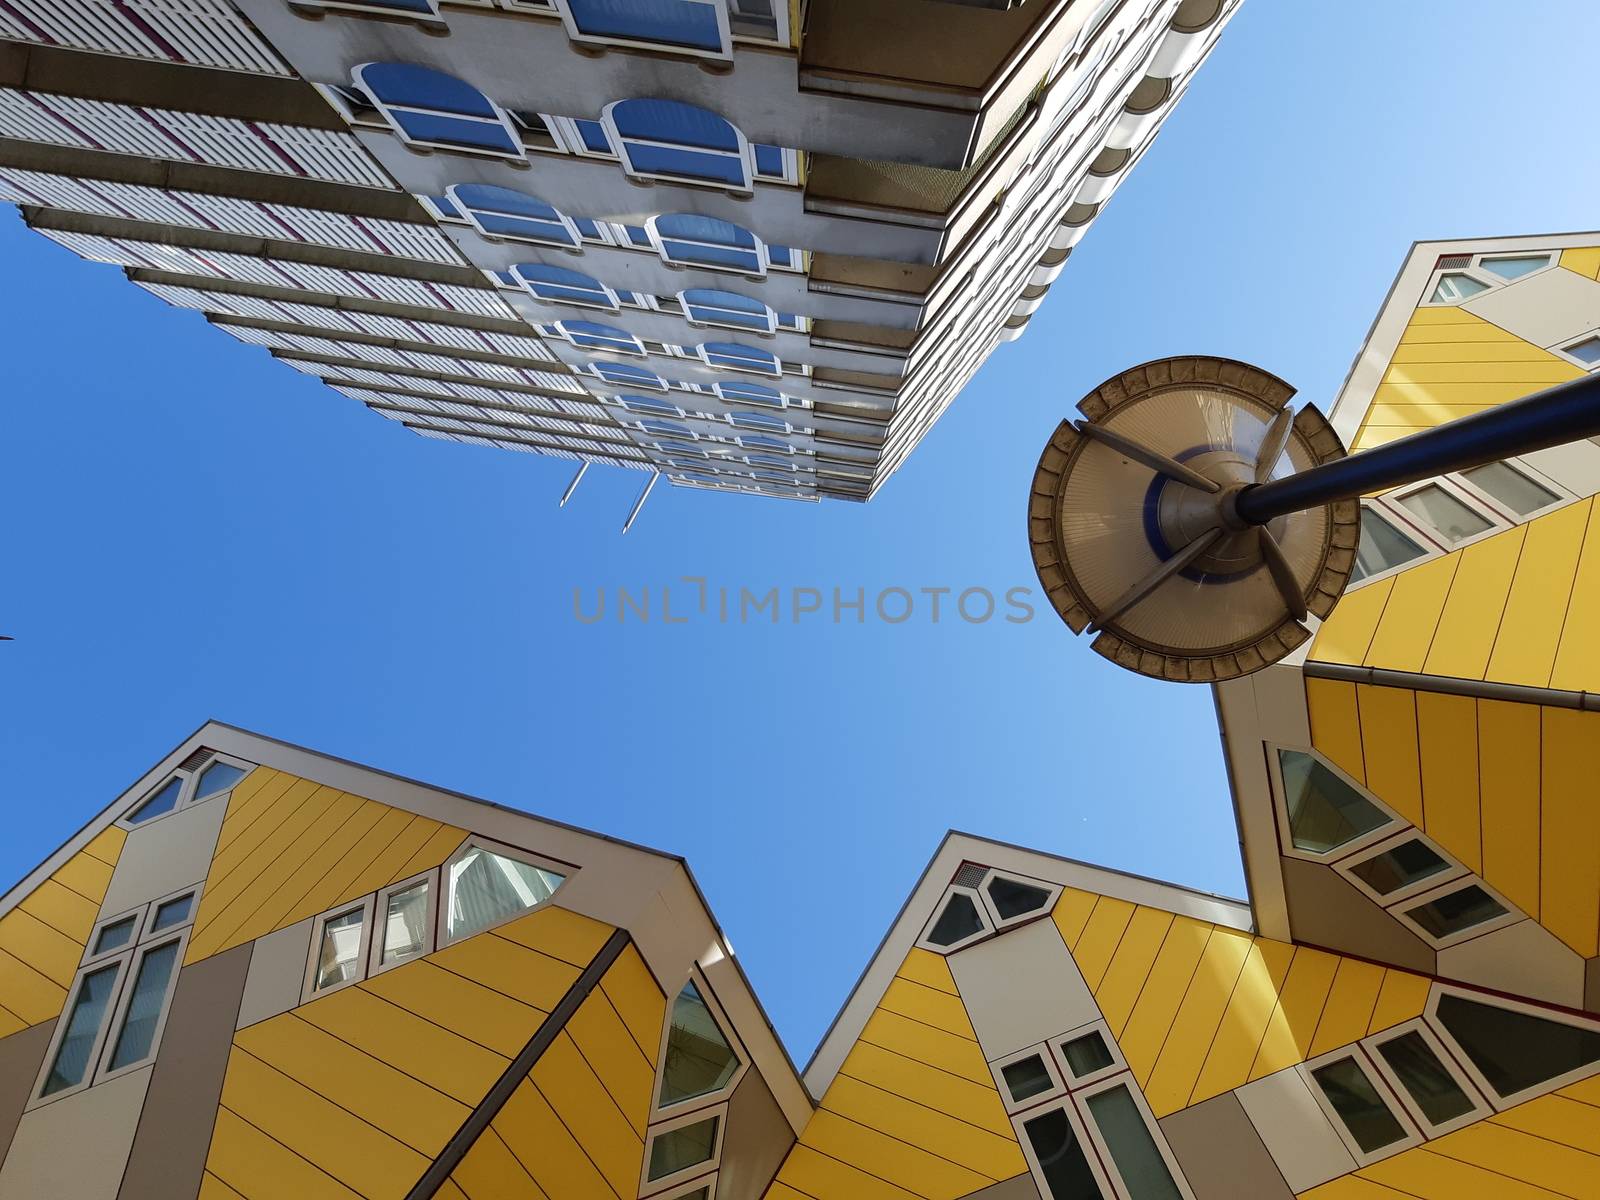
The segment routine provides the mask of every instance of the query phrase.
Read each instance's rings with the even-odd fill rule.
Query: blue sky
[[[0,213],[6,417],[0,448],[0,630],[18,639],[0,646],[0,792],[12,821],[0,851],[2,891],[208,716],[687,856],[792,1054],[803,1063],[949,826],[1237,896],[1244,887],[1209,693],[1120,674],[1041,609],[1030,624],[926,618],[833,625],[829,611],[794,622],[577,622],[573,589],[659,588],[687,575],[751,591],[1033,587],[1023,519],[1026,490],[1041,444],[1078,397],[1118,370],[1151,358],[1196,351],[1245,358],[1289,379],[1307,400],[1330,403],[1412,239],[1594,228],[1591,88],[1567,46],[1593,19],[1589,3],[1355,0],[1335,6],[1249,0],[1145,159],[1102,214],[1022,340],[1000,350],[874,503],[805,505],[659,488],[631,534],[617,534],[641,477],[595,467],[566,511],[555,509],[570,464],[423,440],[125,283],[115,268],[82,262]]]

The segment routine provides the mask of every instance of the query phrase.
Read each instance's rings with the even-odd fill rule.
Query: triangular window
[[[1044,909],[1051,901],[1051,891],[1046,888],[1001,875],[993,875],[986,886],[986,890],[996,912],[1004,922]]]
[[[739,1068],[741,1062],[692,979],[684,987],[674,1002],[664,1058],[659,1106],[664,1107],[687,1100],[717,1093],[727,1086]]]
[[[1490,1086],[1503,1099],[1600,1063],[1600,1030],[1568,1024],[1521,1011],[1480,1003],[1447,991],[1438,998],[1437,1017]]]
[[[954,892],[950,896],[942,912],[927,935],[927,941],[936,946],[948,947],[987,931],[986,926],[972,897],[964,892]]]
[[[1292,842],[1297,849],[1319,854],[1326,853],[1390,823],[1391,818],[1315,757],[1299,751],[1279,750],[1279,757]]]

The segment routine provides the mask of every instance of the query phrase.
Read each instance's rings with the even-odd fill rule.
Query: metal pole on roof
[[[660,471],[653,471],[651,475],[634,504],[622,528],[622,534],[626,534],[633,525],[650,494],[661,476]]]
[[[561,496],[558,507],[564,507],[574,493],[589,467],[589,462],[583,461]]]

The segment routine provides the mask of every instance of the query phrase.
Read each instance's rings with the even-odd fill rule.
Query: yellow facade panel
[[[283,774],[272,788],[264,790],[247,812],[240,813],[236,824],[235,809],[241,803],[237,792],[230,795],[228,813],[224,820],[208,875],[208,886],[214,890],[239,866],[247,862],[267,840],[319,790],[319,784]]]
[[[1369,1036],[1421,1016],[1424,1010],[1431,985],[1427,977],[1390,968],[1385,970],[1384,976],[1367,1030]]]
[[[394,1137],[431,1160],[471,1111],[471,1107],[414,1078],[405,1068],[411,1065],[409,1054],[390,1064],[376,1057],[364,1047],[351,1045],[289,1012],[242,1029],[235,1035],[235,1046],[303,1087]],[[248,1118],[251,1114],[236,1103],[232,1106]]]
[[[273,811],[278,800],[292,787],[301,781],[295,777],[259,766],[229,793],[226,812],[217,839],[211,872],[214,877],[220,876],[218,861],[262,816]],[[235,850],[232,857],[224,862],[236,861],[240,851]]]
[[[25,963],[61,987],[66,988],[72,981],[84,948],[83,944],[61,933],[24,910],[16,907],[0,919],[0,948]]]
[[[636,948],[629,943],[603,977],[600,985],[642,1052],[654,1064],[659,1055],[665,1012],[666,998]]]
[[[347,897],[364,895],[420,872],[406,870],[413,860],[445,827],[428,818],[400,812],[407,819],[385,846],[379,849],[368,863],[362,864],[341,890]],[[462,831],[454,830],[458,843],[466,835]],[[433,865],[440,865],[448,855],[443,853]],[[357,865],[353,855],[351,865]]]
[[[84,846],[82,853],[98,859],[107,866],[114,867],[126,842],[127,831],[115,825],[110,825],[101,831]]]
[[[1401,341],[1391,359],[1391,364],[1401,367],[1417,364],[1456,363],[1534,363],[1549,364],[1552,357],[1548,351],[1528,343],[1517,341],[1509,342],[1487,337],[1449,339],[1437,337],[1432,340],[1418,339]],[[1429,331],[1437,333],[1439,326]]]
[[[526,947],[491,931],[474,935],[449,945],[430,956],[430,961],[437,966],[474,980],[523,1003],[546,1012],[551,1011],[576,981],[581,972],[570,964]]]
[[[996,1181],[960,1164],[915,1146],[906,1144],[823,1109],[816,1112],[805,1129],[804,1144],[809,1149],[860,1169],[926,1200],[954,1200]]]
[[[1470,679],[1484,679],[1526,535],[1526,526],[1518,526],[1477,542],[1450,556],[1459,561],[1456,576],[1421,669],[1427,674]]]
[[[914,946],[910,951],[897,973],[899,977],[954,996],[958,994],[946,957]]]
[[[1073,948],[1073,957],[1088,986],[1094,991],[1098,988],[1108,968],[1135,909],[1132,903],[1111,897],[1099,896],[1087,923]]]
[[[51,875],[51,879],[58,884],[67,888],[98,906],[108,890],[115,863],[108,863],[97,854],[91,854],[87,848],[71,857]]]
[[[229,1057],[222,1095],[221,1105],[297,1156],[369,1200],[401,1200],[428,1165],[429,1158],[238,1048]],[[247,1195],[288,1196],[298,1194],[279,1187],[276,1178],[241,1179],[213,1166],[213,1172]]]
[[[1317,661],[1349,665],[1363,665],[1397,577],[1391,577],[1345,594],[1317,632],[1310,657]]]
[[[1345,1175],[1298,1195],[1304,1200],[1416,1200],[1406,1194],[1362,1178],[1356,1175]]]
[[[1415,697],[1411,690],[1362,684],[1357,686],[1366,783],[1370,790],[1408,821],[1419,827],[1424,825]]]
[[[478,1137],[451,1175],[450,1182],[461,1189],[467,1200],[549,1200],[491,1126]]]
[[[537,1088],[525,1079],[515,1089],[491,1125],[544,1193],[556,1200],[612,1200],[616,1193]],[[630,1198],[636,1191],[636,1185],[629,1188]]]
[[[456,851],[467,836],[465,830],[445,824],[438,824],[424,843],[410,858],[395,868],[389,882],[400,880],[440,865]]]
[[[511,1059],[374,994],[361,984],[334,992],[295,1009],[293,1015],[385,1062],[395,1065],[426,1084],[470,1107],[475,1106],[508,1066]],[[476,1014],[467,1011],[456,1018],[463,1024],[469,1024]]]
[[[242,1194],[233,1189],[209,1172],[204,1172],[198,1194],[199,1200],[248,1200]]]
[[[25,1026],[31,1026],[58,1016],[66,999],[66,985],[48,977],[4,948],[0,948],[0,1006],[21,1020]]]
[[[791,1191],[811,1200],[917,1200],[917,1194],[801,1144],[795,1144],[783,1164],[778,1175],[778,1185],[785,1193]],[[769,1192],[769,1200],[782,1192]]]
[[[1359,1173],[1362,1177],[1394,1188],[1419,1200],[1465,1200],[1470,1197],[1497,1200],[1558,1200],[1560,1194],[1513,1179],[1497,1171],[1488,1170],[1436,1153],[1427,1146],[1421,1146],[1361,1169]]]
[[[1249,1079],[1252,1066],[1278,1001],[1278,994],[1288,973],[1294,954],[1294,947],[1290,944],[1263,938],[1254,938],[1215,1035],[1206,1053],[1205,1061],[1189,1101],[1192,1105],[1242,1085]]]
[[[1094,894],[1068,887],[1063,890],[1052,911],[1052,916],[1069,950],[1075,950],[1096,905],[1097,898]]]
[[[822,1101],[822,1107],[856,1124],[962,1164],[994,1180],[1005,1179],[1028,1170],[1019,1147],[1008,1125],[1005,1135],[973,1126],[946,1111],[872,1086],[848,1076],[837,1076]],[[811,1145],[808,1128],[806,1141]]]
[[[1558,261],[1561,268],[1572,271],[1591,279],[1600,279],[1600,247],[1582,247],[1563,250]]]
[[[1600,807],[1594,800],[1596,779],[1600,779],[1600,713],[1549,707],[1542,708],[1540,922],[1582,957],[1593,957],[1600,951]]]
[[[1459,559],[1457,555],[1445,555],[1409,569],[1395,577],[1394,587],[1368,651],[1365,665],[1408,672],[1421,670],[1454,579]]]
[[[1594,1105],[1580,1102],[1560,1093],[1527,1101],[1493,1117],[1494,1122],[1528,1133],[1550,1142],[1574,1148],[1600,1159],[1600,1113]],[[1595,1083],[1600,1077],[1591,1077],[1590,1084]]]
[[[1479,795],[1476,701],[1471,697],[1417,691],[1415,696],[1423,789],[1423,807],[1426,832],[1474,873],[1480,872],[1482,864]]]
[[[1366,1036],[1386,972],[1383,967],[1353,958],[1340,958],[1334,980],[1311,1042],[1308,1057],[1316,1057],[1325,1052],[1360,1040]]]
[[[1254,940],[1248,935],[1219,926],[1214,928],[1144,1090],[1145,1098],[1158,1118],[1187,1105],[1236,989]]]
[[[1477,701],[1479,730],[1477,739],[1484,879],[1530,916],[1540,917],[1541,765],[1541,710],[1537,706],[1494,700]]]
[[[973,1038],[972,1027],[964,1006],[959,997],[898,977],[891,981],[880,1002],[881,1008],[962,1037]]]
[[[1295,949],[1293,960],[1268,1023],[1249,1075],[1254,1080],[1306,1059],[1339,962],[1337,956],[1302,946]]]
[[[378,819],[355,845],[336,862],[297,907],[298,913],[284,919],[289,923],[302,917],[325,911],[346,898],[362,896],[375,891],[398,878],[394,873],[412,851],[399,852],[406,844],[403,837],[415,823],[434,828],[435,823],[402,810],[380,805]]]
[[[547,1014],[475,982],[423,960],[393,968],[357,986],[422,1018],[465,1037],[510,1060],[519,1053]]]
[[[42,881],[39,886],[22,899],[17,906],[82,946],[86,941],[98,915],[99,905],[58,882],[53,877]]]
[[[1493,681],[1534,686],[1548,686],[1567,613],[1592,501],[1567,506],[1527,523],[1526,537],[1490,660],[1487,678]]]
[[[949,1073],[992,1086],[992,1076],[978,1044],[973,1040],[930,1027],[893,1013],[879,1009],[868,1019],[861,1036],[864,1041]]]
[[[0,1040],[29,1027],[31,1022],[25,1020],[4,1006],[0,1004]]]
[[[992,1080],[975,1081],[862,1040],[852,1047],[840,1070],[840,1076],[858,1080],[878,1091],[890,1093],[947,1114],[956,1119],[1004,1137],[1012,1137],[1012,1129]]]
[[[1203,955],[1213,929],[1212,924],[1180,915],[1174,920],[1119,1040],[1125,1059],[1141,1086],[1148,1081]]]
[[[650,1112],[654,1079],[654,1064],[641,1053],[603,992],[594,991],[572,1015],[565,1029],[620,1110],[641,1137],[644,1133]]]
[[[363,864],[371,860],[378,823],[395,810],[379,803],[351,796],[356,805],[304,859],[300,868],[285,884],[283,901],[262,906],[246,925],[251,929],[263,928],[267,931],[282,928],[324,911],[351,898],[335,876],[348,874],[352,859]]]
[[[606,1179],[618,1196],[632,1200],[640,1176],[644,1141],[565,1031],[548,1045],[529,1073],[529,1080],[537,1087],[554,1113]]]
[[[1429,1144],[1429,1149],[1438,1154],[1579,1200],[1600,1200],[1600,1157],[1487,1119],[1447,1135]]]
[[[1133,912],[1103,976],[1094,988],[1095,999],[1113,1035],[1120,1038],[1171,927],[1173,923],[1173,914],[1151,907],[1139,906]]]
[[[611,926],[555,904],[549,904],[521,919],[495,929],[498,934],[582,969],[588,965],[600,951],[613,931]]]
[[[292,1197],[296,1200],[364,1200],[361,1196],[223,1106],[217,1112],[206,1167],[208,1172],[246,1196],[273,1196]]]
[[[1313,745],[1320,753],[1355,779],[1364,781],[1366,772],[1362,742],[1362,730],[1356,684],[1306,676],[1305,685],[1310,729]]]
[[[1508,349],[1507,359],[1492,361],[1403,363],[1391,365],[1383,378],[1386,384],[1457,384],[1502,383],[1525,385],[1532,391],[1577,377],[1582,373],[1579,368],[1547,352],[1532,359],[1526,358],[1520,342]]]
[[[1600,621],[1595,618],[1600,612],[1600,507],[1591,499],[1589,503],[1590,512],[1568,608],[1550,681],[1550,687],[1568,691],[1600,691]]]

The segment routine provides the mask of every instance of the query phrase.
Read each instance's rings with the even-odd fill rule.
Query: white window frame
[[[652,247],[659,258],[670,267],[737,276],[752,281],[763,281],[772,267],[765,240],[747,229],[755,243],[752,247],[737,247],[685,237],[673,236],[665,238],[659,233],[657,222],[660,216],[673,214],[656,214],[647,219],[645,226]],[[724,251],[753,254],[758,268],[754,272],[738,267],[719,264],[680,260],[671,256],[665,245],[666,240]]]
[[[1547,504],[1523,514],[1512,511],[1507,503],[1489,492],[1470,478],[1470,470],[1449,475],[1462,492],[1473,497],[1482,506],[1500,514],[1510,527],[1528,522],[1579,499],[1564,486],[1518,457],[1500,460],[1500,464],[1533,484],[1553,494],[1555,498]]]
[[[158,938],[164,939],[173,931],[193,925],[200,905],[203,883],[197,883],[187,887],[181,888],[148,902],[145,915],[136,928],[136,942]],[[161,930],[152,929],[159,910],[163,905],[186,896],[192,896],[192,902],[185,918]]]
[[[717,291],[722,289],[687,288],[677,293],[675,297],[681,307],[682,317],[689,326],[696,328],[724,329],[741,332],[755,336],[772,336],[777,328],[776,311],[769,305],[755,297],[746,298],[762,303],[766,313],[766,327],[764,331],[748,325],[699,319],[692,315],[691,308],[733,312],[741,310],[723,309],[716,305],[696,301],[692,302],[687,299],[687,293],[692,290]]]
[[[360,982],[366,978],[374,923],[374,893],[339,904],[317,915],[313,920],[301,995],[302,1003],[331,994]],[[351,978],[321,987],[316,987],[319,954],[327,921],[359,909],[363,913],[357,953],[354,959],[355,971]]]
[[[129,831],[147,827],[155,822],[172,816],[196,804],[229,796],[249,775],[259,765],[231,756],[214,752],[197,770],[175,769],[162,777],[158,783],[140,793],[139,797],[114,822],[118,827]],[[212,764],[219,761],[241,768],[246,774],[231,786],[202,799],[196,799],[199,778]],[[173,805],[168,811],[136,822],[131,819],[133,813],[165,787],[174,777],[180,781],[179,793]]]
[[[598,278],[591,276],[608,302],[604,304],[564,297],[558,299],[540,295],[535,289],[542,284],[547,286],[566,287],[575,285],[551,284],[526,278],[519,269],[526,265],[556,265],[550,264],[519,263],[512,266],[511,273],[521,290],[535,302],[544,305],[581,308],[590,311],[600,311],[615,314],[620,311],[621,303],[616,291]]]
[[[1041,1042],[993,1060],[988,1064],[1004,1107],[1008,1114],[1024,1113],[1045,1106],[1066,1093],[1067,1088],[1062,1071],[1050,1042]],[[1003,1068],[1034,1057],[1041,1058],[1053,1085],[1047,1091],[1019,1100],[1015,1099],[1003,1074]]]
[[[592,374],[608,387],[623,389],[635,389],[666,394],[672,390],[671,382],[648,368],[644,368],[658,381],[659,387],[634,379],[620,381],[606,378],[598,368],[609,366],[617,366],[630,367],[638,364],[627,364],[599,362],[591,361],[588,365],[588,372]]]
[[[1436,981],[1431,988],[1424,1010],[1424,1017],[1433,1031],[1448,1049],[1459,1067],[1477,1087],[1495,1111],[1506,1111],[1534,1098],[1550,1094],[1574,1083],[1600,1074],[1600,1062],[1583,1066],[1520,1090],[1508,1096],[1502,1096],[1480,1071],[1464,1047],[1459,1044],[1438,1016],[1438,1004],[1443,995],[1455,995],[1477,1004],[1521,1013],[1555,1023],[1600,1032],[1600,1020],[1578,1017],[1566,1011],[1550,1009],[1499,993],[1489,995],[1468,988]]]
[[[1564,338],[1546,349],[1588,374],[1600,369],[1600,362],[1587,362],[1570,352],[1570,348],[1600,337],[1600,326],[1573,337]]]
[[[439,867],[440,879],[435,944],[438,949],[519,919],[550,904],[560,888],[569,883],[580,868],[576,865],[553,859],[476,834],[469,834]],[[479,849],[560,875],[563,881],[552,891],[551,897],[524,908],[492,924],[465,934],[451,935],[448,928],[448,906],[450,885],[450,869],[473,849]]]
[[[717,51],[640,39],[611,37],[583,33],[579,28],[566,0],[553,0],[571,40],[583,44],[646,49],[665,54],[682,55],[694,58],[726,61],[731,59],[733,43],[729,19],[724,0],[686,0],[690,3],[701,3],[712,9],[716,16],[722,47]]]
[[[582,237],[572,217],[555,206],[550,206],[556,213],[560,224],[573,238],[572,244],[549,240],[540,240],[524,235],[490,232],[476,217],[480,210],[459,199],[458,190],[462,185],[453,183],[446,188],[446,197],[478,235],[492,242],[510,242],[556,248],[574,255],[581,255]],[[490,209],[484,211],[518,220],[532,220],[527,215]],[[529,199],[536,199],[543,203],[550,203],[528,193],[522,193]]]
[[[650,1194],[649,1200],[682,1200],[682,1198],[691,1196],[700,1189],[708,1189],[706,1195],[715,1200],[718,1171],[714,1170],[710,1174],[695,1177],[673,1186],[664,1191]]]
[[[1500,286],[1520,281],[1548,271],[1558,266],[1561,254],[1560,248],[1542,251],[1499,251],[1475,254],[1473,260],[1473,266],[1486,275],[1499,281]],[[1538,267],[1509,279],[1492,272],[1485,264],[1491,261],[1543,257],[1547,260],[1544,266]]]
[[[653,97],[630,97],[608,103],[602,110],[600,120],[616,150],[618,163],[630,178],[683,186],[707,188],[746,196],[753,193],[757,181],[770,182],[769,178],[756,175],[752,144],[740,128],[720,113],[690,101],[672,100],[676,103],[702,110],[724,121],[735,134],[737,149],[731,151],[638,137],[627,137],[621,134],[613,118],[613,111],[616,106],[637,99],[649,99]],[[629,145],[652,147],[739,161],[744,182],[736,184],[684,175],[645,172],[635,169],[627,151]],[[721,20],[727,20],[725,10]]]
[[[1446,553],[1461,549],[1512,527],[1512,523],[1495,508],[1488,508],[1450,476],[1441,476],[1417,482],[1385,494],[1380,498],[1389,509],[1404,513],[1413,524],[1427,529],[1435,542],[1445,547]],[[1471,512],[1489,523],[1487,529],[1457,540],[1452,540],[1423,516],[1404,506],[1404,500],[1434,486],[1463,505]],[[1415,565],[1419,560],[1413,560],[1409,565]]]
[[[788,436],[797,432],[796,427],[781,417],[774,414],[762,412],[734,412],[723,414],[721,419],[734,428],[759,433],[767,433],[776,436]],[[744,424],[751,418],[757,418],[754,422]],[[770,420],[772,424],[762,424]]]
[[[365,81],[364,75],[368,67],[381,64],[368,61],[353,68],[351,74],[353,83],[381,115],[388,128],[403,145],[410,149],[464,154],[527,165],[527,157],[521,133],[512,121],[509,112],[491,97],[463,79],[457,81],[476,89],[496,115],[492,118],[403,104],[394,104],[381,98]],[[517,151],[513,152],[415,138],[406,131],[395,115],[397,111],[485,125],[499,125]],[[412,65],[449,74],[427,64],[417,63]]]
[[[225,754],[213,752],[212,756],[197,770],[191,772],[193,779],[188,795],[180,801],[180,808],[209,801],[230,795],[233,790],[242,784],[249,775],[259,765]],[[202,776],[214,765],[219,762],[242,769],[245,775],[227,788],[203,796],[199,795],[199,788]]]
[[[1057,1109],[1065,1113],[1076,1135],[1091,1174],[1104,1195],[1115,1198],[1119,1195],[1100,1159],[1100,1153],[1086,1127],[1086,1119],[1070,1095],[1064,1095],[1049,1103],[1012,1115],[1011,1122],[1031,1176],[1035,1182],[1042,1197],[1050,1197],[1045,1175],[1025,1126]]]
[[[414,962],[432,953],[436,950],[441,874],[439,867],[429,870],[379,889],[374,898],[372,934],[369,939],[367,977],[374,977],[388,970]],[[423,940],[423,948],[416,954],[387,963],[383,962],[384,932],[387,928],[388,902],[393,894],[404,892],[421,883],[426,883],[428,887]]]
[[[1395,905],[1387,907],[1386,911],[1435,950],[1446,949],[1528,919],[1520,909],[1478,875],[1470,873],[1464,876],[1414,895]],[[1409,915],[1409,911],[1470,886],[1477,886],[1505,910],[1501,915],[1468,927],[1443,938],[1435,937]]]
[[[736,365],[731,362],[713,361],[713,354],[723,358],[733,357],[716,351],[708,351],[707,347],[714,343],[706,342],[695,346],[695,352],[703,364],[712,370],[723,370],[756,375],[765,378],[781,378],[784,372],[783,360],[773,352],[761,351],[765,353],[771,353],[772,365],[771,369],[749,365]],[[730,345],[738,343],[715,343],[721,345]],[[750,347],[751,350],[762,350],[757,347]]]
[[[995,930],[987,907],[976,889],[951,883],[943,892],[926,922],[915,944],[942,956],[946,956],[993,935]],[[965,895],[971,900],[977,913],[981,928],[975,933],[948,945],[938,945],[928,940],[933,928],[952,898],[957,893]]]
[[[1359,1166],[1366,1166],[1422,1144],[1426,1140],[1413,1121],[1405,1104],[1392,1090],[1387,1078],[1380,1073],[1360,1042],[1339,1048],[1296,1065],[1304,1083],[1341,1141]],[[1313,1074],[1314,1070],[1344,1059],[1352,1059],[1363,1072],[1406,1136],[1369,1153],[1363,1150]]]
[[[137,1071],[150,1065],[159,1053],[165,1027],[182,969],[192,926],[186,924],[158,934],[134,948],[129,955],[118,983],[119,991],[100,1048],[101,1059],[94,1074],[93,1082],[97,1084]],[[140,971],[146,958],[154,951],[176,943],[175,964],[158,1013],[149,1049],[142,1058],[113,1069],[109,1064],[123,1029]]]
[[[1412,827],[1338,860],[1333,864],[1343,877],[1378,906],[1386,908],[1448,884],[1471,874],[1457,859],[1419,828]],[[1388,894],[1379,893],[1352,869],[1410,841],[1419,841],[1446,863],[1445,869],[1401,887]]]
[[[1068,1089],[1074,1091],[1090,1087],[1130,1069],[1107,1023],[1101,1018],[1057,1035],[1047,1043],[1055,1060],[1059,1075]],[[1064,1043],[1074,1041],[1092,1033],[1099,1033],[1113,1060],[1110,1065],[1081,1077],[1074,1074],[1063,1050]]]
[[[1364,1039],[1362,1043],[1372,1064],[1388,1083],[1392,1092],[1406,1108],[1414,1124],[1430,1138],[1440,1136],[1481,1120],[1494,1112],[1487,1097],[1425,1018],[1419,1017]],[[1435,1124],[1429,1120],[1399,1075],[1381,1054],[1380,1048],[1383,1044],[1414,1032],[1422,1038],[1473,1106],[1471,1111],[1442,1124]]]
[[[634,419],[649,418],[667,420],[677,420],[685,418],[686,414],[684,409],[668,400],[656,402],[649,397],[635,397],[635,400],[659,403],[661,408],[669,411],[656,411],[650,408],[638,407],[630,403],[624,395],[619,393],[611,399]]]
[[[288,6],[292,11],[300,9],[329,10],[350,13],[361,16],[387,18],[403,21],[413,21],[424,24],[444,26],[446,22],[439,9],[439,0],[424,0],[431,12],[425,13],[411,12],[382,6],[381,0],[315,0],[288,0]]]
[[[612,345],[592,345],[580,343],[576,338],[583,337],[594,338],[600,336],[581,332],[575,333],[567,329],[568,322],[564,319],[556,322],[556,334],[580,351],[600,354],[611,353],[642,358],[648,358],[648,352],[641,338],[624,328],[611,326],[631,339],[634,349],[628,349]]]
[[[799,155],[795,149],[773,143],[757,143],[750,141],[750,155],[751,177],[753,181],[776,184],[794,184],[798,182],[799,174]],[[762,174],[758,169],[755,148],[757,144],[769,146],[779,151],[781,158],[781,173],[777,175]]]
[[[1446,548],[1422,530],[1408,512],[1398,512],[1382,503],[1380,498],[1366,498],[1359,502],[1361,509],[1372,509],[1375,516],[1392,526],[1423,550],[1422,554],[1354,581],[1348,586],[1350,590],[1393,577],[1406,570],[1420,565],[1447,552]],[[1358,520],[1357,533],[1359,546],[1360,529]]]
[[[702,1000],[706,1005],[720,1032],[727,1041],[739,1064],[727,1084],[715,1092],[662,1106],[659,1099],[672,1023],[672,1009],[682,988],[669,999],[659,1041],[655,1072],[652,1082],[651,1108],[648,1123],[652,1124],[721,1104],[729,1100],[749,1069],[752,1059],[733,1027],[732,1023],[698,964],[693,964],[686,982],[693,982]]]
[[[148,905],[139,905],[96,921],[91,931],[79,965],[80,969],[121,956],[138,945],[148,918]],[[133,921],[131,933],[128,940],[116,947],[96,953],[94,947],[104,929],[129,918]]]
[[[1081,1109],[1083,1125],[1107,1175],[1112,1178],[1116,1195],[1127,1196],[1130,1190],[1087,1102],[1098,1095],[1120,1088],[1125,1089],[1142,1115],[1146,1128],[1157,1151],[1164,1161],[1171,1179],[1185,1200],[1196,1200],[1178,1161],[1172,1152],[1132,1072],[1124,1072],[1071,1092],[1072,1102]]]
[[[810,405],[801,398],[789,395],[776,388],[772,389],[778,392],[778,402],[774,405],[763,399],[754,399],[748,396],[726,394],[724,388],[747,385],[747,381],[737,380],[717,380],[712,385],[717,398],[726,404],[735,405],[756,405],[760,408],[775,411],[785,410],[789,408],[806,408]]]
[[[1314,748],[1269,741],[1265,741],[1268,774],[1274,797],[1274,808],[1279,831],[1280,851],[1283,855],[1311,862],[1330,864],[1359,853],[1393,837],[1398,832],[1411,828],[1411,824],[1359,782]],[[1295,847],[1287,807],[1287,791],[1282,775],[1279,754],[1280,749],[1308,755],[1359,793],[1364,799],[1389,817],[1389,821],[1373,830],[1321,854]]]
[[[1524,280],[1559,266],[1560,250],[1547,250],[1503,251],[1471,254],[1469,264],[1459,267],[1436,267],[1430,274],[1423,290],[1419,307],[1458,307],[1485,294],[1481,292],[1462,300],[1436,300],[1432,298],[1444,274],[1465,274],[1491,290]],[[1482,264],[1487,260],[1546,257],[1548,261],[1545,266],[1537,268],[1513,279],[1507,279],[1486,269]],[[1441,255],[1440,257],[1461,257],[1464,255]]]
[[[991,867],[977,886],[985,907],[998,933],[1049,915],[1062,892],[1062,885]],[[989,893],[989,886],[995,879],[1004,879],[1044,890],[1047,894],[1047,899],[1041,907],[1011,918],[1002,918]],[[791,425],[790,432],[795,432]]]
[[[647,1129],[639,1176],[639,1196],[653,1198],[679,1184],[690,1182],[703,1185],[705,1177],[718,1171],[728,1123],[729,1103],[723,1102],[664,1118],[649,1125]],[[657,1179],[649,1179],[652,1146],[659,1136],[679,1128],[713,1118],[717,1120],[712,1154],[708,1159]]]
[[[98,1069],[113,1027],[121,994],[127,983],[130,962],[137,947],[136,943],[123,947],[120,951],[80,968],[67,991],[65,1002],[33,1084],[24,1113],[87,1090],[97,1081]],[[40,1094],[52,1070],[69,1026],[69,1018],[75,1006],[85,978],[102,970],[116,971],[112,987],[112,992],[86,1061],[83,1078],[77,1083],[47,1095]]]

